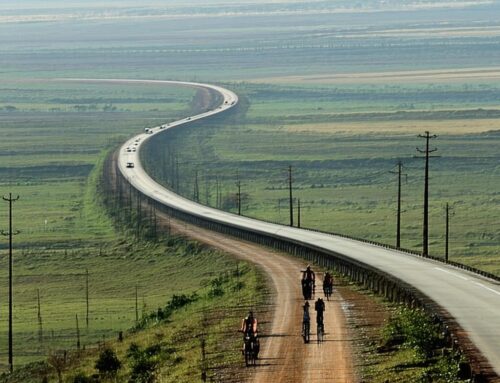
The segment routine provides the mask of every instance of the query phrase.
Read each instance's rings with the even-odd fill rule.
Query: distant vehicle
[[[159,129],[164,129],[165,127],[165,125],[163,125],[159,127],[161,128]]]
[[[127,152],[131,152],[133,150],[129,147],[127,147],[126,150]]]
[[[187,117],[189,118],[186,118],[186,120],[191,120],[191,117]]]
[[[127,162],[126,167],[129,168],[134,168],[134,163],[132,162]]]
[[[153,132],[153,130],[149,128],[146,128],[145,132],[147,133],[145,134],[152,134]]]
[[[136,152],[136,148],[132,148],[132,152]]]

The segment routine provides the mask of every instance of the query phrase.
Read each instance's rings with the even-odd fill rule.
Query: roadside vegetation
[[[428,382],[449,383],[468,382],[463,377],[467,372],[464,356],[451,349],[446,343],[441,330],[435,320],[419,309],[410,309],[404,306],[394,304],[358,285],[352,283],[337,275],[338,291],[347,302],[356,302],[347,306],[347,319],[353,335],[354,343],[355,362],[358,367],[361,381],[377,383],[394,382]]]
[[[38,362],[17,370],[12,376],[5,374],[0,379],[5,382],[39,382],[45,377],[50,381],[58,381],[58,373],[64,382],[96,382],[112,380],[119,382],[191,382],[200,379],[202,372],[210,379],[237,381],[241,373],[240,336],[236,333],[240,320],[248,309],[256,307],[264,298],[264,282],[253,266],[240,262],[181,238],[172,237],[154,244],[148,242],[124,243],[116,255],[105,255],[100,265],[99,284],[106,292],[95,292],[93,302],[101,308],[92,309],[90,325],[91,333],[100,326],[102,336],[86,336],[85,326],[81,329],[82,345],[77,349],[76,328],[67,329],[66,342],[52,342],[45,345],[45,352],[49,355]],[[138,314],[135,304],[135,283],[130,283],[133,278],[140,281]],[[80,313],[85,318],[85,305],[74,305],[71,311]],[[104,275],[115,274],[112,282]],[[69,314],[68,322],[75,317]]]

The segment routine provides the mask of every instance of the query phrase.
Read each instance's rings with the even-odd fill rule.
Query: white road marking
[[[500,296],[500,292],[486,286],[480,283],[476,282],[474,282],[474,284],[494,293]]]
[[[469,279],[465,277],[449,271],[438,267],[435,267],[435,269],[446,273],[448,274],[464,280],[468,281]]]

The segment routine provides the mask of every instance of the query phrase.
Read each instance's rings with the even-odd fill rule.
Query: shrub
[[[429,317],[422,310],[413,310],[406,308],[401,308],[390,320],[383,330],[383,338],[387,346],[402,344],[406,347],[414,349],[417,356],[421,358],[426,358],[431,356],[434,349],[438,347],[440,342],[440,336],[437,325],[433,323]]]
[[[96,383],[100,382],[100,379],[96,376],[88,377],[85,373],[81,372],[80,371],[73,379],[73,383]]]
[[[129,380],[130,383],[151,383],[155,381],[156,373],[158,367],[160,363],[161,353],[161,345],[157,344],[148,347],[142,350],[136,343],[132,343],[127,352],[127,358],[129,358],[131,362],[131,372]]]
[[[106,348],[100,353],[99,357],[96,362],[95,367],[99,372],[101,376],[108,377],[115,377],[122,365],[115,352],[111,348]]]
[[[183,307],[197,300],[198,298],[197,294],[194,293],[190,295],[180,294],[182,295],[173,295],[171,299],[164,308],[158,308],[156,312],[153,312],[146,316],[142,318],[140,322],[134,327],[134,330],[144,329],[148,323],[155,322],[164,321],[168,319],[172,315],[174,311]]]

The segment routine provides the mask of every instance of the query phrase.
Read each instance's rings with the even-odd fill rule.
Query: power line
[[[428,204],[429,200],[428,196],[429,188],[429,159],[436,156],[431,156],[430,153],[436,152],[438,148],[430,149],[429,146],[430,139],[433,139],[437,137],[436,135],[431,135],[427,130],[424,135],[420,135],[417,137],[426,139],[426,146],[424,150],[417,148],[415,149],[420,153],[426,154],[422,157],[415,156],[418,158],[425,158],[424,187],[424,206],[423,229],[423,245],[422,254],[427,257],[428,253],[428,235],[429,231],[428,212]]]

